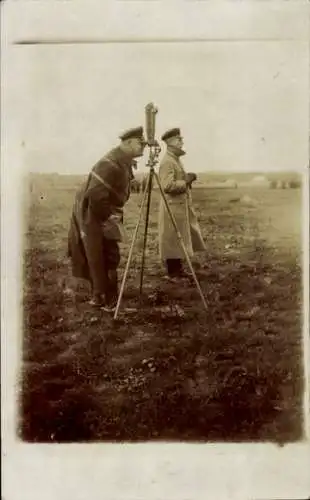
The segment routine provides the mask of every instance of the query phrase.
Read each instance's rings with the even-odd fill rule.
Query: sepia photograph
[[[7,247],[3,260],[9,265],[2,278],[20,272],[19,289],[12,302],[5,296],[8,319],[13,303],[20,308],[16,372],[14,376],[16,419],[8,418],[16,439],[24,445],[103,445],[158,445],[179,444],[194,445],[272,445],[277,450],[307,442],[309,429],[308,358],[309,190],[309,41],[302,36],[257,36],[253,17],[253,36],[220,35],[193,40],[115,39],[96,40],[69,36],[15,38],[10,81],[12,96],[4,105],[14,109],[19,122],[7,120],[7,136],[12,135],[4,181],[11,175],[14,195],[6,195],[3,205],[11,209],[12,199],[19,199],[17,243]],[[241,457],[231,467],[241,475],[247,460]],[[247,498],[244,484],[228,498]],[[19,271],[11,268],[10,254],[21,260]],[[182,498],[161,493],[158,498]],[[6,357],[8,373],[13,369]],[[14,170],[17,156],[20,170]],[[5,335],[6,346],[12,337]]]
[[[44,45],[26,48],[29,54],[29,95],[22,147],[25,161],[24,291],[23,358],[20,433],[22,439],[35,442],[146,440],[259,441],[291,442],[303,438],[302,261],[302,168],[306,159],[297,125],[308,116],[302,98],[307,81],[306,47],[282,42],[210,42],[199,44],[127,44],[91,46]]]

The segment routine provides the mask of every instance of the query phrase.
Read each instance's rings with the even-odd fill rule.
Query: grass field
[[[139,440],[164,440],[219,441],[269,440],[284,443],[302,438],[301,410],[303,387],[302,345],[301,230],[300,189],[276,190],[193,190],[193,199],[207,245],[207,252],[194,258],[195,268],[201,272],[199,279],[209,306],[208,314],[204,312],[195,286],[190,283],[181,289],[163,280],[164,270],[158,260],[156,235],[158,192],[153,195],[142,303],[138,301],[139,267],[141,258],[142,226],[125,292],[122,307],[137,308],[135,313],[122,313],[117,324],[103,313],[91,309],[87,302],[89,292],[85,283],[76,283],[70,276],[70,264],[66,257],[67,233],[77,181],[69,178],[37,176],[33,180],[27,203],[29,214],[25,237],[24,270],[24,338],[21,405],[19,433],[23,440],[43,442]],[[134,194],[125,209],[125,224],[129,238],[122,246],[122,272],[139,211],[139,195]],[[245,193],[257,203],[244,203],[239,200]],[[183,316],[176,314],[176,303],[184,312]]]

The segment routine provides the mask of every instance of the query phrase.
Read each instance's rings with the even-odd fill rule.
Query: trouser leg
[[[89,268],[89,279],[91,286],[91,292],[96,301],[100,301],[99,298],[105,296],[108,289],[108,271],[104,255],[104,242],[103,237],[94,231],[90,231],[84,241],[84,246]]]
[[[120,253],[119,246],[116,240],[104,240],[104,252],[105,264],[107,271],[107,284],[108,282],[107,290],[105,294],[105,299],[107,304],[112,304],[116,302],[118,297],[118,274],[117,269],[119,265],[120,261]]]
[[[89,231],[84,241],[84,246],[89,268],[90,279],[93,298],[96,303],[102,301],[109,303],[113,301],[118,294],[117,279],[117,270],[120,260],[120,253],[117,241],[105,239],[100,233],[100,227]]]

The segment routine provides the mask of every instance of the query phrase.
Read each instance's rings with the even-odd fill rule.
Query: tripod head
[[[147,145],[149,146],[149,158],[147,164],[152,170],[158,161],[158,158],[161,151],[160,145],[155,139],[155,120],[158,110],[153,103],[148,103],[145,108]]]

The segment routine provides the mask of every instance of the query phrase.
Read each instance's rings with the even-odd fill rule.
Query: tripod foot
[[[116,305],[108,306],[110,305],[105,305],[100,308],[100,309],[104,311],[105,312],[112,314],[114,313],[116,309]]]
[[[184,271],[182,274],[175,275],[166,275],[165,274],[164,279],[172,283],[184,283],[185,281],[189,281],[194,282],[194,279],[192,275],[191,274]]]

